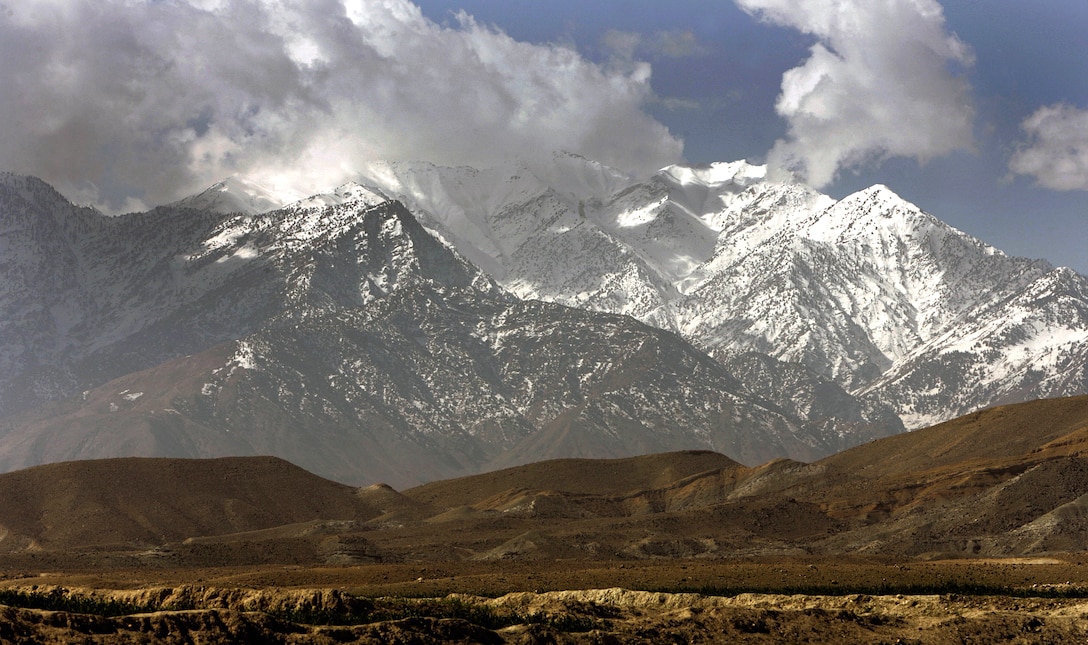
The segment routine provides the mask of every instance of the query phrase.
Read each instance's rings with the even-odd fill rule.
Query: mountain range
[[[1088,392],[1088,280],[1071,270],[1008,255],[944,223],[878,185],[836,201],[796,182],[767,180],[765,167],[740,162],[666,168],[647,180],[633,181],[590,161],[571,155],[557,155],[553,167],[535,173],[527,168],[491,172],[408,163],[379,163],[364,173],[358,184],[403,201],[424,222],[518,297],[541,299],[593,310],[625,314],[676,333],[724,363],[753,351],[802,368],[871,404],[891,406],[909,429],[930,425],[992,404]]]
[[[810,461],[857,444],[998,403],[1088,392],[1088,283],[1082,275],[1038,261],[1012,258],[946,225],[878,186],[837,201],[797,183],[770,181],[762,167],[739,163],[667,168],[642,181],[573,155],[558,155],[547,168],[476,169],[393,162],[373,164],[353,183],[291,203],[237,177],[174,204],[114,218],[72,204],[36,178],[0,174],[0,467],[6,470],[67,459],[134,455],[184,457],[262,454],[279,455],[323,476],[350,483],[385,481],[400,486],[548,458],[621,456],[704,447],[753,465],[778,456]]]

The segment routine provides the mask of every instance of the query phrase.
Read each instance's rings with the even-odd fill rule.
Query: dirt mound
[[[611,460],[577,459],[562,459],[539,462],[478,475],[427,484],[405,491],[406,495],[418,501],[444,508],[474,504],[509,491],[534,490],[613,496],[648,489],[661,488],[692,475],[713,470],[741,468],[740,464],[719,453],[707,451],[682,451]]]
[[[871,442],[839,453],[818,462],[830,470],[865,475],[878,472],[882,477],[904,475],[923,477],[930,471],[951,467],[967,467],[973,463],[998,462],[1010,459],[1017,460],[1042,451],[1044,447],[1069,435],[1080,436],[1088,425],[1088,395],[1066,398],[1042,400],[987,409],[934,426]]]
[[[403,511],[417,511],[424,506],[420,503],[385,484],[376,484],[367,487],[359,488],[356,493],[358,498],[370,507],[380,509],[381,513],[389,513]]]
[[[192,460],[126,458],[52,464],[0,475],[0,523],[9,536],[0,541],[0,548],[29,541],[41,549],[84,548],[97,545],[158,545],[191,537],[238,533],[320,519],[366,520],[377,515],[378,511],[356,496],[354,488],[325,480],[282,460],[269,457]]]

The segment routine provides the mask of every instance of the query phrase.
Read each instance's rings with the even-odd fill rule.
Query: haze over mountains
[[[800,184],[768,181],[762,168],[738,163],[666,168],[647,180],[636,180],[580,157],[559,154],[548,168],[473,169],[402,163],[374,164],[353,184],[288,204],[237,177],[173,205],[113,219],[72,205],[38,179],[0,175],[0,420],[0,466],[7,469],[69,459],[128,455],[204,457],[266,453],[283,457],[321,475],[349,483],[388,481],[398,486],[553,457],[608,457],[705,447],[752,465],[778,456],[810,461],[853,445],[999,403],[1088,392],[1088,280],[1069,270],[1006,255],[936,220],[878,186],[836,202]]]

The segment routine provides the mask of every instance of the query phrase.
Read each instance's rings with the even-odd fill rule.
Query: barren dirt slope
[[[567,493],[614,496],[650,489],[663,488],[689,476],[710,471],[743,468],[740,464],[721,454],[709,451],[681,451],[610,460],[574,459],[550,460],[467,477],[430,483],[404,491],[409,497],[442,508],[470,505],[508,491],[539,490]]]
[[[278,458],[268,457],[197,460],[125,458],[52,464],[0,475],[0,524],[3,528],[0,550],[9,551],[31,541],[40,549],[84,548],[92,545],[153,543],[260,529],[318,519],[368,519],[379,513],[356,496],[356,489],[321,478]]]

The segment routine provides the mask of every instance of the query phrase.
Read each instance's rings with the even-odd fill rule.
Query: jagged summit
[[[718,162],[697,166],[677,164],[662,169],[658,174],[671,179],[680,185],[699,184],[710,186],[717,186],[725,184],[731,184],[742,188],[764,180],[767,173],[766,165],[754,165],[742,160],[733,162]]]
[[[261,185],[245,177],[234,175],[218,182],[201,192],[173,203],[168,206],[207,210],[224,214],[238,213],[255,214],[271,211],[298,199],[294,193],[274,190]]]
[[[353,181],[341,185],[329,192],[316,194],[288,205],[299,208],[309,208],[340,205],[357,202],[367,206],[372,206],[391,200],[380,189]]]
[[[916,424],[941,420],[1006,399],[980,395],[960,401],[927,399],[928,412],[919,415],[905,393],[881,394],[882,375],[944,369],[946,351],[928,352],[922,348],[954,337],[963,326],[982,316],[1008,317],[1007,304],[1051,270],[1049,263],[1010,256],[926,213],[883,185],[875,185],[837,201],[804,185],[768,178],[764,167],[734,161],[699,167],[673,165],[645,180],[629,182],[610,194],[575,200],[537,176],[527,177],[513,170],[470,171],[425,164],[374,178],[465,255],[520,297],[544,299],[584,308],[627,314],[654,325],[678,331],[691,342],[723,360],[754,351],[799,364],[847,389],[900,408]],[[1008,373],[986,371],[990,360],[973,349],[957,369],[982,370],[976,378],[1004,380]],[[1088,340],[1088,318],[1076,315],[1068,331]],[[1053,388],[1052,395],[1082,392],[1088,381],[1078,376],[1080,385]],[[1018,386],[1009,382],[998,389],[1013,392]]]

